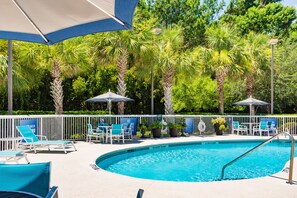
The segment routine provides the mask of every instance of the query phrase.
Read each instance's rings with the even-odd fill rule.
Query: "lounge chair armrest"
[[[58,198],[58,187],[56,186],[52,186],[54,187],[51,187],[49,192],[48,193],[45,198]]]
[[[35,135],[37,136],[39,140],[43,140],[48,141],[47,136],[41,135]]]

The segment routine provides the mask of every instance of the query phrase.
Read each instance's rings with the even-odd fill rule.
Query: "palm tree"
[[[39,84],[41,75],[38,71],[37,73],[35,69],[34,71],[34,65],[26,64],[25,63],[21,57],[21,46],[25,45],[28,43],[20,42],[14,42],[14,56],[15,58],[12,73],[13,71],[13,92],[19,94],[21,94],[31,89],[37,84]],[[0,75],[2,80],[0,84],[1,89],[5,92],[7,92],[7,83],[8,79],[7,78],[7,57],[0,55]],[[26,54],[26,58],[27,57],[31,54]]]
[[[119,95],[126,96],[127,89],[125,80],[126,74],[129,64],[129,57],[135,52],[139,51],[141,46],[137,37],[132,31],[119,31],[115,32],[97,34],[97,37],[90,40],[95,47],[94,51],[97,58],[101,59],[101,63],[108,64],[112,63],[117,66],[118,78],[118,82],[117,91]],[[118,106],[118,114],[124,114],[124,103],[119,101]]]
[[[83,42],[82,38],[77,38],[69,40],[50,46],[46,46],[28,43],[20,48],[20,56],[24,64],[35,66],[40,69],[50,69],[53,80],[50,87],[51,91],[51,95],[53,99],[56,114],[63,114],[63,76],[70,77],[79,74],[85,67],[88,64],[87,59],[87,51]]]
[[[241,51],[239,42],[235,42],[237,41],[234,30],[224,26],[211,26],[207,31],[207,48],[204,49],[204,59],[205,59],[204,63],[205,67],[210,69],[213,73],[214,72],[217,83],[218,94],[219,108],[219,113],[224,114],[224,85],[227,75],[231,72],[235,70],[240,70],[240,66],[236,63],[240,58],[239,52]]]
[[[162,83],[164,94],[165,114],[174,114],[173,104],[172,97],[172,88],[174,84],[174,79],[177,72],[184,66],[187,61],[186,56],[183,55],[183,40],[181,28],[173,27],[172,28],[166,29],[162,31],[162,35],[159,36],[157,41],[157,48],[153,58],[156,64],[156,68],[155,69],[159,70],[162,75]]]
[[[246,64],[248,69],[247,71],[246,82],[246,90],[247,96],[252,96],[254,91],[254,82],[255,76],[261,72],[261,66],[266,65],[268,64],[269,58],[270,49],[266,47],[268,46],[268,40],[267,36],[260,34],[255,34],[254,32],[250,32],[246,37],[244,41],[245,41],[244,46],[244,53],[246,54],[247,58]]]

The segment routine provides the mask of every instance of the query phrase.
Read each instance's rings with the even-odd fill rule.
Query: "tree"
[[[152,0],[151,4],[153,16],[154,16],[158,19],[161,26],[167,28],[177,25],[181,27],[183,31],[184,41],[187,48],[192,48],[204,42],[205,34],[206,27],[213,22],[217,16],[219,12],[223,7],[223,2],[216,0],[194,0]]]
[[[255,34],[254,32],[250,32],[244,39],[244,49],[243,49],[246,56],[245,66],[246,65],[247,66],[246,87],[246,92],[247,96],[252,96],[254,91],[254,80],[257,74],[261,73],[261,68],[265,67],[265,66],[269,65],[270,53],[271,50],[268,47],[268,40],[267,36],[260,34]]]
[[[52,46],[45,46],[31,43],[27,43],[19,47],[20,53],[20,58],[22,62],[26,65],[36,66],[39,69],[47,69],[51,71],[51,75],[53,80],[51,83],[51,95],[54,103],[55,109],[56,114],[63,114],[63,86],[62,84],[63,80],[63,76],[68,77],[78,74],[84,67],[88,63],[86,57],[86,53],[87,51],[82,43],[82,38],[77,38],[59,43]]]
[[[272,35],[279,37],[288,37],[289,33],[290,26],[292,25],[294,21],[297,17],[296,13],[296,9],[293,7],[285,6],[280,3],[270,3],[265,6],[261,5],[249,7],[246,11],[242,11],[242,9],[240,9],[234,13],[228,14],[223,15],[220,20],[232,24],[241,35],[245,35],[252,31],[256,33],[260,33]]]
[[[183,40],[182,33],[181,29],[177,27],[174,27],[163,30],[162,34],[158,37],[157,46],[154,57],[158,69],[162,75],[162,82],[164,95],[165,114],[173,114],[174,112],[173,108],[172,95],[172,88],[174,83],[174,79],[176,74],[179,70],[179,68],[185,66],[187,61],[187,57],[183,53]]]
[[[234,71],[241,71],[240,65],[236,64],[240,59],[241,47],[239,42],[237,42],[237,38],[234,31],[232,29],[225,26],[211,26],[207,31],[207,46],[204,50],[204,66],[211,71],[214,72],[215,78],[217,82],[218,95],[219,107],[219,113],[224,114],[224,86],[225,80],[228,74]]]
[[[102,63],[107,64],[114,64],[117,66],[118,78],[118,84],[117,91],[119,95],[126,96],[126,90],[127,92],[125,78],[126,74],[129,64],[129,57],[133,52],[137,52],[140,48],[140,44],[136,36],[130,31],[118,31],[116,32],[112,32],[108,33],[98,34],[95,42],[94,43],[94,49],[95,54],[101,59]],[[118,106],[118,114],[124,114],[124,103],[119,101]]]

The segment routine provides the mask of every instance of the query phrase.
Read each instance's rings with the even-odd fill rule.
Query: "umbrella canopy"
[[[254,114],[253,113],[253,108],[254,106],[258,106],[269,105],[269,103],[253,98],[250,96],[250,97],[244,100],[236,102],[235,104],[234,102],[235,105],[248,106],[250,107],[250,115]]]
[[[111,103],[114,102],[133,102],[134,100],[130,98],[125,97],[114,93],[109,91],[107,93],[99,95],[95,97],[91,98],[85,101],[88,102],[107,102],[108,104],[109,110],[109,114],[111,114]]]
[[[132,29],[132,21],[134,10],[139,0],[61,0],[57,1],[47,0],[2,0],[0,10],[0,38],[10,40],[17,40],[35,42],[47,44],[52,44],[69,38],[97,32],[101,32],[126,29]]]
[[[85,35],[93,33],[119,30],[132,28],[132,19],[138,0],[54,0],[1,0],[0,7],[0,39],[8,39],[8,114],[12,114],[12,44],[11,40],[17,40],[41,43],[50,45],[73,37]]]
[[[249,106],[251,105],[256,106],[269,105],[269,103],[256,99],[255,99],[250,96],[250,97],[244,100],[234,103],[236,105]]]

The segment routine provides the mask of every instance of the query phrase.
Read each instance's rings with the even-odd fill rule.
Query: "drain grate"
[[[95,164],[90,164],[91,168],[95,170],[99,170],[99,167]]]

